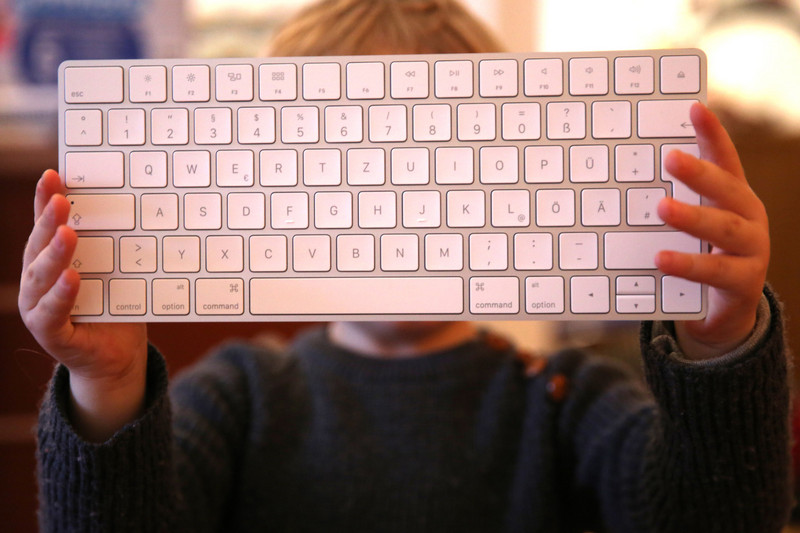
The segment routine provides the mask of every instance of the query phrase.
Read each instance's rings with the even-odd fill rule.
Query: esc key
[[[123,68],[116,66],[109,67],[67,67],[64,72],[65,102],[70,103],[119,103],[123,101]]]

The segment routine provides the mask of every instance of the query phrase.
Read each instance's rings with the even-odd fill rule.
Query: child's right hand
[[[97,323],[71,323],[70,314],[78,292],[80,277],[70,264],[77,242],[76,232],[66,225],[70,209],[61,180],[56,172],[47,170],[37,184],[34,203],[35,224],[25,248],[18,304],[23,321],[38,343],[55,359],[69,368],[74,422],[84,437],[91,440],[103,440],[137,415],[143,402],[147,359],[147,337],[145,324]]]

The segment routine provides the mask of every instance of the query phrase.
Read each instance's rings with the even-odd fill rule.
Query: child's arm
[[[736,149],[718,119],[703,105],[697,104],[691,108],[691,117],[696,133],[702,160],[678,151],[670,152],[665,162],[667,170],[704,198],[702,206],[691,206],[669,198],[662,200],[658,214],[668,225],[709,242],[713,247],[711,254],[703,255],[663,251],[656,258],[657,266],[662,272],[709,285],[709,305],[707,317],[699,321],[675,322],[676,334],[685,356],[692,359],[708,359],[731,351],[746,340],[753,329],[769,263],[770,247],[767,216],[764,206],[747,183]]]
[[[18,304],[23,321],[40,345],[57,361],[69,368],[71,421],[84,439],[96,442],[104,441],[141,413],[144,400],[147,356],[147,338],[145,324],[72,324],[70,314],[77,295],[80,277],[69,265],[77,243],[77,234],[66,225],[70,209],[62,182],[56,172],[50,170],[45,172],[37,184],[34,203],[35,224],[25,248]]]

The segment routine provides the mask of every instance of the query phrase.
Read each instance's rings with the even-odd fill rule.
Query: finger
[[[692,281],[705,284],[723,290],[741,292],[742,287],[746,287],[754,280],[759,280],[764,275],[758,263],[750,258],[740,257],[723,254],[690,254],[681,252],[664,250],[659,252],[655,258],[656,267],[665,274],[676,276]],[[760,288],[763,283],[756,283],[752,285]]]
[[[66,191],[58,174],[53,170],[46,170],[37,183],[34,201],[34,221],[39,219],[50,199],[55,194],[65,194]]]
[[[64,196],[57,194],[51,197],[42,214],[36,222],[26,245],[23,257],[23,273],[27,268],[29,264],[36,258],[52,239],[55,234],[58,227],[66,223],[70,209],[69,203]]]
[[[78,293],[80,282],[80,275],[73,268],[62,271],[55,283],[42,297],[34,308],[27,314],[26,323],[32,332],[38,333],[37,340],[49,351],[65,344],[68,339],[72,337],[73,327],[70,318],[70,314],[75,302]]]
[[[52,240],[30,264],[23,274],[19,294],[19,306],[22,311],[26,311],[35,307],[44,294],[48,292],[64,270],[66,269],[73,254],[77,243],[77,237],[73,229],[61,225],[57,230]]]
[[[732,211],[752,220],[761,219],[763,214],[763,206],[746,181],[736,179],[728,172],[723,170],[715,164],[697,158],[692,155],[677,150],[673,150],[667,154],[665,162],[666,170],[694,191],[718,207]]]
[[[744,181],[745,177],[743,168],[736,149],[728,134],[714,113],[701,103],[695,103],[690,110],[690,118],[694,127],[702,158],[715,164]]]
[[[716,248],[735,255],[748,256],[758,255],[763,252],[764,232],[762,227],[730,211],[706,206],[695,206],[686,204],[670,198],[665,198],[658,204],[658,215],[667,225],[710,243]]]

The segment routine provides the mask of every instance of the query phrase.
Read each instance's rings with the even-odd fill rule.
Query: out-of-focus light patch
[[[691,0],[664,0],[657,2],[646,2],[631,0],[542,0],[540,5],[539,36],[539,49],[543,51],[577,51],[637,49],[668,46],[683,46],[686,41],[695,35],[698,21],[691,9]]]
[[[307,4],[311,0],[188,0],[187,7],[189,16],[196,20],[205,20],[219,15],[232,16],[247,16],[260,15],[277,10],[295,9]]]
[[[736,25],[711,31],[700,39],[699,45],[708,55],[708,75],[709,97],[711,102],[718,101],[732,105],[737,113],[754,120],[766,120],[783,129],[795,132],[800,131],[800,34],[788,27],[782,27],[775,23],[752,19]]]

